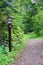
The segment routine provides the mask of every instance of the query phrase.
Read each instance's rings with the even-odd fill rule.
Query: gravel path
[[[43,40],[37,39],[31,39],[27,42],[26,47],[21,54],[20,58],[18,59],[17,60],[14,64],[11,65],[43,65]]]

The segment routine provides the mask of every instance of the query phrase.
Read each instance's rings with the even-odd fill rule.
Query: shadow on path
[[[37,39],[32,39],[28,40],[28,41],[26,45],[26,47],[23,51],[19,59],[17,59],[17,61],[13,64],[11,65],[43,65],[43,40]]]

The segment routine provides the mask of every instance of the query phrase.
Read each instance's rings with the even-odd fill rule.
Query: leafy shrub
[[[33,24],[33,28],[32,26],[34,32],[39,36],[40,36],[40,30],[43,29],[43,11],[41,10],[39,10],[39,13],[35,16],[32,17]]]
[[[0,1],[0,3],[2,3],[2,4],[0,4],[2,6],[2,8],[0,7],[0,44],[1,46],[0,46],[0,65],[8,65],[8,63],[9,63],[14,60],[13,58],[15,58],[15,55],[18,55],[17,51],[20,50],[21,48],[23,48],[24,43],[23,43],[23,31],[22,31],[22,16],[20,16],[20,13],[17,13],[17,14],[15,13],[15,7],[14,10],[13,9],[11,3],[6,0],[6,2],[4,2],[3,0],[2,1]],[[6,15],[15,16],[17,18],[12,21],[13,26],[12,26],[12,31],[11,32],[12,32],[12,52],[9,52],[9,49],[8,49],[8,23],[7,22],[8,21],[8,16]],[[9,6],[5,6],[6,3],[9,3],[10,7]],[[17,0],[15,4],[17,4],[18,6],[19,2]],[[20,10],[22,8],[20,7],[20,9],[17,10]],[[13,10],[14,12],[11,11]],[[5,8],[5,7],[7,7]],[[18,3],[17,2],[18,2]],[[13,4],[14,4],[14,3]],[[10,9],[11,8],[11,9]],[[3,46],[2,46],[3,45]],[[5,46],[6,45],[6,46]]]
[[[39,33],[40,36],[43,36],[43,29],[41,29]]]
[[[18,26],[15,28],[14,29],[12,33],[12,45],[14,49],[15,49],[21,45],[23,44],[23,33],[20,27]],[[14,27],[15,27],[15,26],[14,25]]]

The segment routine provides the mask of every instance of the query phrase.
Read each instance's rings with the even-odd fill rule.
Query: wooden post
[[[9,17],[8,22],[8,33],[9,45],[9,52],[13,51],[12,50],[11,38],[11,34],[12,22],[12,17]]]
[[[9,52],[13,51],[12,50],[11,39],[11,25],[8,25],[8,29],[9,35]]]

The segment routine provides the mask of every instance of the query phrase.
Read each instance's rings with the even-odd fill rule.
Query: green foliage
[[[23,43],[21,45],[17,46],[16,47],[14,46],[15,48],[11,50],[14,50],[12,52],[9,52],[9,50],[8,47],[4,48],[4,46],[0,46],[0,65],[8,65],[10,63],[14,62],[15,59],[18,58],[19,55],[19,53],[21,49],[24,48],[24,44]],[[15,45],[15,44],[12,44]],[[14,43],[14,42],[13,42]]]
[[[16,55],[17,57],[18,55],[17,56],[18,53],[16,52],[20,51],[20,49],[24,47],[24,41],[28,39],[26,38],[37,38],[37,36],[43,36],[43,6],[42,2],[41,2],[36,5],[37,4],[32,4],[31,0],[23,0],[25,1],[21,0],[0,0],[0,65],[9,65],[7,64],[14,60]],[[11,33],[12,37],[12,52],[9,53],[8,44],[8,21],[7,23],[9,16],[13,16],[14,18],[12,21],[12,31],[11,29],[12,35]],[[29,33],[30,35],[27,36],[27,34],[24,39],[24,33]],[[34,31],[36,33],[33,33]],[[32,33],[30,34],[31,31]],[[13,58],[14,56],[14,59]]]
[[[24,33],[33,32],[33,28],[31,27],[33,27],[33,23],[32,18],[34,16],[38,13],[37,5],[36,4],[32,4],[30,1],[30,4],[27,5],[26,10],[26,16],[24,16],[24,23],[23,21],[24,27]]]
[[[23,24],[24,24],[24,32],[27,33],[32,32],[31,26],[32,28],[32,22],[30,17],[26,17]]]
[[[43,10],[39,10],[39,13],[34,17],[32,17],[33,23],[33,30],[36,34],[40,36],[40,30],[43,30]]]
[[[19,31],[19,29],[17,27],[22,28],[22,17],[20,16],[20,14],[17,14],[15,12],[12,12],[13,9],[10,8],[14,5],[14,1],[11,7],[7,5],[6,5],[6,9],[5,10],[3,8],[5,8],[3,7],[2,9],[5,11],[2,11],[0,12],[0,20],[1,20],[1,23],[0,23],[0,29],[1,29],[0,36],[2,42],[0,42],[0,43],[5,43],[6,42],[7,43],[8,42],[8,30],[7,29],[8,29],[8,24],[7,21],[8,21],[8,15],[15,16],[17,18],[14,20],[15,22],[11,23],[16,25],[13,25],[13,30],[15,30],[17,28],[17,31],[19,31],[18,34],[20,34],[21,31]],[[2,2],[4,4],[5,3],[5,0],[4,1],[2,0],[2,1],[0,1],[0,3]],[[10,5],[10,2],[6,0],[6,3],[9,2],[9,5]],[[20,39],[18,35],[18,38]],[[16,1],[15,3],[17,3]],[[19,2],[18,4],[20,4]],[[15,34],[16,36],[17,34]],[[21,35],[24,33],[21,34]],[[22,35],[21,38],[22,38]],[[6,11],[6,10],[8,10]],[[9,13],[9,12],[11,12]],[[7,14],[9,14],[7,15]],[[15,23],[15,22],[17,22]],[[16,26],[18,26],[16,27]],[[4,3],[3,2],[4,2]],[[12,2],[11,2],[12,3]],[[1,5],[1,4],[0,4]],[[16,5],[16,4],[15,4]],[[8,11],[8,12],[7,12]],[[15,14],[14,14],[15,13]],[[16,14],[16,15],[15,15]],[[18,16],[19,16],[19,17]],[[21,22],[20,21],[21,21]],[[18,23],[17,23],[18,22]],[[14,28],[15,27],[15,28]],[[7,40],[7,41],[6,40]]]
[[[43,6],[43,5],[41,6],[39,6],[39,4],[36,5],[31,3],[28,7],[27,5],[28,8],[26,12],[27,14],[24,18],[24,23],[23,21],[24,27],[24,31],[25,33],[34,32],[39,36],[41,34],[39,33],[42,28],[43,30],[43,21],[42,23],[43,19],[43,11],[42,13],[43,9],[41,9],[39,8]],[[42,1],[40,4],[41,5]]]
[[[24,34],[25,43],[28,39],[35,39],[39,37],[33,32],[32,33]]]
[[[16,12],[15,13],[16,9],[13,7],[14,6],[14,1],[12,5],[12,2],[10,3],[10,2],[8,2],[7,0],[5,0],[4,1],[2,0],[2,1],[0,1],[1,4],[0,5],[2,6],[0,7],[0,44],[1,46],[0,46],[0,65],[6,65],[15,59],[13,59],[14,56],[18,54],[17,51],[24,47],[24,43],[23,43],[23,31],[22,31],[22,16],[20,15],[20,13],[16,14]],[[11,53],[9,53],[9,49],[8,49],[8,22],[7,22],[8,21],[8,17],[11,16],[15,17],[16,19],[15,19],[12,21],[12,26],[14,26],[12,27],[12,52]],[[19,4],[21,4],[17,1],[17,2],[15,2],[15,6],[16,4],[18,5]],[[5,7],[4,4],[6,4],[7,3],[7,5]],[[20,9],[17,8],[19,12]],[[5,3],[5,2],[7,2]],[[17,3],[18,3],[18,4]],[[3,46],[2,46],[3,45]]]
[[[41,37],[42,36],[43,38],[43,29],[41,29],[39,33]]]

